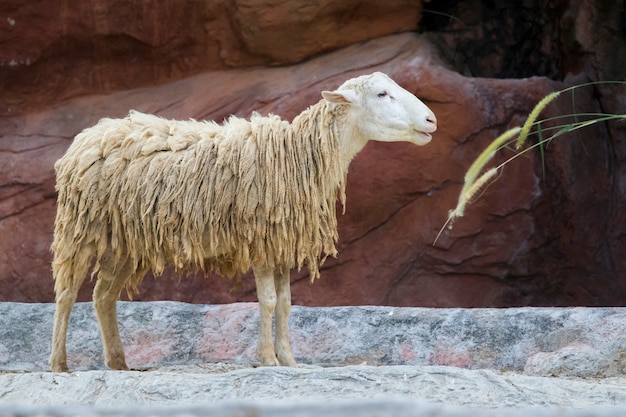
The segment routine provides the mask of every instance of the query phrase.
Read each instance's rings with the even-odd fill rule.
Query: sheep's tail
[[[86,276],[94,254],[88,248],[82,247],[75,256],[63,256],[55,251],[52,263],[53,276],[55,281],[54,290],[57,297],[66,290],[71,288],[77,291],[84,280]]]
[[[63,204],[59,203],[55,225],[54,237],[51,249],[53,253],[52,267],[53,277],[55,282],[54,287],[55,293],[57,297],[66,290],[71,288],[77,291],[85,278],[95,253],[93,245],[83,244],[79,236],[73,236],[70,230],[75,229],[76,224],[73,224],[71,215],[67,215],[67,208]]]

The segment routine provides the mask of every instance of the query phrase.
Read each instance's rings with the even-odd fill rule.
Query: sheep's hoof
[[[279,361],[280,365],[284,366],[293,367],[297,367],[297,364],[293,357],[289,356],[290,357],[283,357],[279,359]]]
[[[51,371],[54,372],[58,373],[65,372],[69,372],[69,368],[68,368],[67,364],[51,364],[50,367]]]
[[[261,358],[261,366],[280,366],[280,364],[276,356],[272,355],[272,356],[264,358]]]
[[[124,359],[118,360],[120,359],[116,360],[112,360],[106,361],[106,364],[109,369],[114,370],[129,370],[128,366],[126,364]]]

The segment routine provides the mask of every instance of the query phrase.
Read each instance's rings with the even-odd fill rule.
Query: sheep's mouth
[[[416,134],[416,138],[415,140],[416,144],[420,145],[424,145],[431,141],[432,137],[431,133],[422,131],[417,131],[419,130],[414,129],[414,133]]]

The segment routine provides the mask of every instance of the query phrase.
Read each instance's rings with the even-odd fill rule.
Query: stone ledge
[[[529,374],[576,377],[607,377],[623,375],[626,368],[626,308],[521,308],[499,309],[436,309],[364,306],[360,307],[308,307],[294,306],[290,317],[291,337],[295,359],[300,363],[327,366],[366,364],[371,365],[444,365],[465,368],[523,371]],[[222,362],[246,365],[256,365],[255,351],[258,331],[258,311],[256,302],[219,305],[201,305],[165,302],[119,302],[118,309],[120,328],[129,366],[137,369]],[[47,371],[54,304],[0,303],[0,371]],[[68,363],[72,370],[104,369],[101,344],[94,312],[90,303],[78,303],[72,312],[68,340]]]

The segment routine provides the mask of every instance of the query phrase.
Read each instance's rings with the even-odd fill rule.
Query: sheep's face
[[[333,92],[327,91],[322,92],[323,97],[330,102],[342,105],[350,106],[349,113],[356,121],[356,128],[366,140],[374,140],[388,142],[407,141],[421,146],[429,143],[432,137],[431,133],[437,129],[437,122],[434,113],[422,102],[412,94],[401,87],[385,74],[380,72],[376,72],[370,75],[358,77],[347,81]]]

